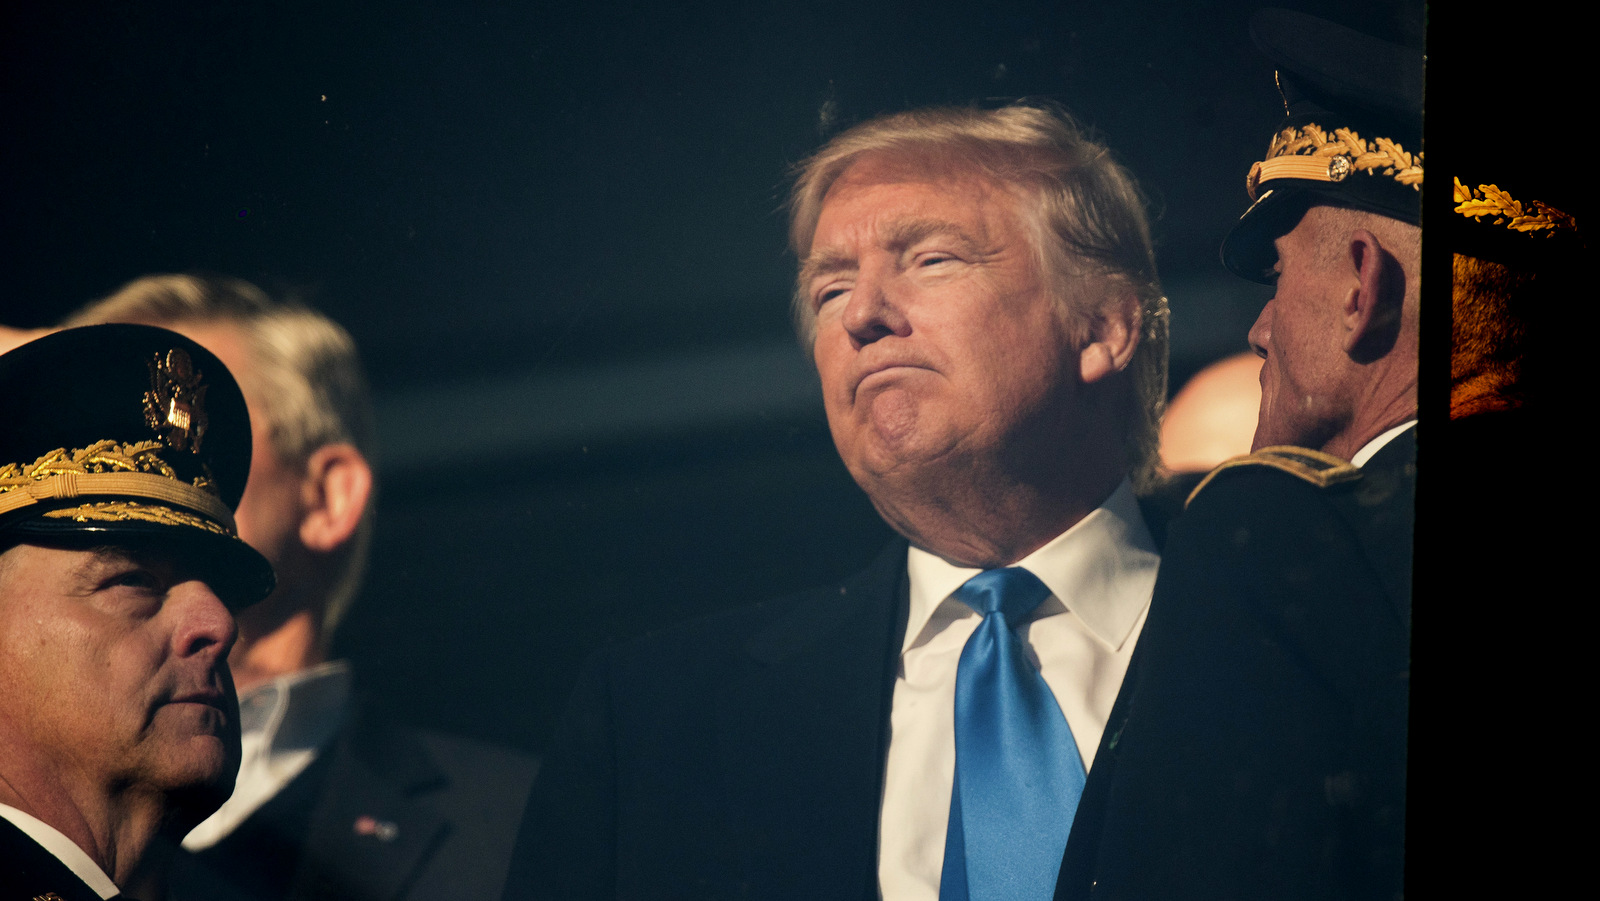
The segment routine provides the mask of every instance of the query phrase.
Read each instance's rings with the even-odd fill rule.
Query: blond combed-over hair
[[[1052,105],[1029,102],[994,109],[935,107],[886,115],[855,126],[838,135],[797,167],[789,204],[789,247],[804,268],[829,188],[855,163],[871,156],[941,177],[971,173],[1017,191],[1035,237],[1037,260],[1080,337],[1101,312],[1078,288],[1086,277],[1102,277],[1133,292],[1140,304],[1139,343],[1128,368],[1135,403],[1126,420],[1127,466],[1136,486],[1147,487],[1156,479],[1159,424],[1166,397],[1169,313],[1159,282],[1143,196],[1131,174],[1113,159],[1107,148],[1089,138],[1066,112]],[[798,283],[791,307],[797,335],[809,354],[815,341],[815,311]]]

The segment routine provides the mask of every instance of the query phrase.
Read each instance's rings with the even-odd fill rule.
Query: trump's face
[[[1071,412],[1078,389],[1078,350],[1064,307],[1051,293],[1016,193],[973,173],[938,176],[909,172],[869,158],[850,166],[826,193],[800,286],[816,317],[814,352],[832,435],[846,465],[882,511],[885,480],[920,471],[959,473],[964,465],[980,458],[989,466],[1027,468],[1071,427]]]
[[[117,547],[77,550],[22,544],[0,554],[0,733],[5,768],[27,766],[46,769],[54,781],[72,790],[149,792],[178,798],[178,805],[218,805],[231,790],[240,759],[239,709],[225,660],[236,634],[229,608],[178,559],[160,552]]]

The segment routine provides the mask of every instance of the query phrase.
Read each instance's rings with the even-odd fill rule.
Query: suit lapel
[[[342,736],[326,776],[339,790],[324,792],[310,823],[305,855],[297,881],[304,890],[313,882],[317,891],[350,892],[364,898],[385,899],[399,897],[448,828],[447,819],[418,794],[442,786],[446,778],[422,746],[396,730],[383,730],[381,735],[358,728]]]
[[[1136,697],[1146,644],[1142,641],[1136,645],[1109,716],[1076,812],[1059,873],[1055,894],[1057,901],[1088,897],[1093,885],[1091,877],[1098,852],[1102,824],[1107,813],[1118,764],[1120,740]],[[1168,525],[1182,512],[1183,502],[1199,479],[1179,476],[1167,483],[1170,493],[1164,498],[1140,498],[1140,508],[1158,548],[1164,552]]]
[[[1129,666],[1110,713],[1077,809],[1059,873],[1054,898],[1058,901],[1089,897],[1103,824],[1109,808],[1118,765],[1120,740],[1136,697],[1142,666],[1144,643],[1135,646]]]
[[[751,895],[832,898],[876,897],[877,831],[892,684],[904,622],[904,541],[894,541],[866,572],[831,589],[815,592],[787,610],[745,645],[744,676],[729,680],[719,698],[719,752],[730,798],[746,799],[734,810],[731,834],[742,836],[748,856],[744,872],[762,874],[772,882]]]

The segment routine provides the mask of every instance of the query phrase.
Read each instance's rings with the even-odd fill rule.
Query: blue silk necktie
[[[1014,567],[983,572],[963,584],[953,596],[984,616],[962,651],[957,672],[955,710],[956,765],[939,901],[1047,901],[1052,897],[1065,846],[1087,775],[1065,716],[1039,672],[1028,661],[1014,628],[1051,593],[1033,573]]]

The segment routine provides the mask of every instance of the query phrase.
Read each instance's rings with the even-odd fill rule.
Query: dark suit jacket
[[[605,652],[587,664],[553,752],[533,794],[508,881],[506,899],[756,899],[760,901],[877,899],[876,841],[892,680],[906,621],[905,542],[896,540],[864,572],[844,582],[698,621]]]
[[[1323,488],[1265,465],[1225,471],[1203,489],[1171,529],[1149,616],[1101,744],[1070,838],[1057,891],[1057,899],[1396,899],[1402,891],[1415,429],[1388,443],[1354,481]]]
[[[0,819],[0,901],[35,901],[52,893],[63,901],[100,901],[99,895],[73,873],[68,867],[7,820]]]
[[[514,751],[442,734],[403,728],[358,711],[324,754],[223,841],[195,855],[181,851],[173,869],[171,901],[269,901],[311,899],[353,901],[498,898],[515,830],[538,763]]]

